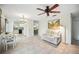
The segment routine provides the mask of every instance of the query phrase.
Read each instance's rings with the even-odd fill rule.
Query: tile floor
[[[56,48],[54,45],[44,41],[41,39],[39,39],[41,38],[37,36],[33,37],[30,37],[28,38],[24,36],[18,36],[17,41],[16,47],[13,49],[11,48],[7,51],[2,54],[78,54],[79,52],[79,46],[75,45],[69,45],[62,43],[58,46]]]

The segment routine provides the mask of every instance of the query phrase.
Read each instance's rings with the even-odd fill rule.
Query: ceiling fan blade
[[[43,13],[37,14],[40,15],[45,14],[45,12]]]
[[[58,4],[56,4],[49,9],[50,11],[54,9],[60,5]]]
[[[46,11],[40,8],[37,8],[37,10]]]
[[[50,13],[60,13],[60,11],[50,11]]]

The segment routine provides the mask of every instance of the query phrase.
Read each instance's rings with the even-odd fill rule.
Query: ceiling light
[[[16,13],[16,17],[17,15],[20,19],[21,18],[24,16],[24,18],[30,18],[29,14],[21,13]]]

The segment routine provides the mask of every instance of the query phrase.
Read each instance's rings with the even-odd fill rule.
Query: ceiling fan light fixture
[[[53,6],[49,8],[49,6],[46,6],[46,9],[42,10],[44,9],[38,8],[37,9],[37,10],[44,11],[47,15],[48,17],[49,15],[49,13],[60,13],[60,11],[54,11],[54,9],[56,9],[59,5],[60,4],[57,4],[53,5]],[[38,15],[43,15],[41,14],[40,14]],[[53,10],[53,11],[52,12],[52,10]],[[44,13],[43,12],[43,14],[44,14]]]

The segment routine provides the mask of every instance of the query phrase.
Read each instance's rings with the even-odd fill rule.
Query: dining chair
[[[7,40],[5,40],[5,48],[7,52],[7,50],[9,45],[12,45],[13,49],[15,47],[16,43],[16,41],[14,40],[16,40],[14,35],[9,35],[8,37],[7,35]]]
[[[9,45],[12,45],[13,49],[15,47],[16,43],[16,39],[15,35],[10,35],[12,34],[8,35],[4,35],[0,36],[1,41],[1,45],[4,49],[5,50],[7,51]]]
[[[1,35],[0,38],[1,43],[0,41],[1,47],[1,51],[3,47],[5,50],[5,41],[6,37]]]

